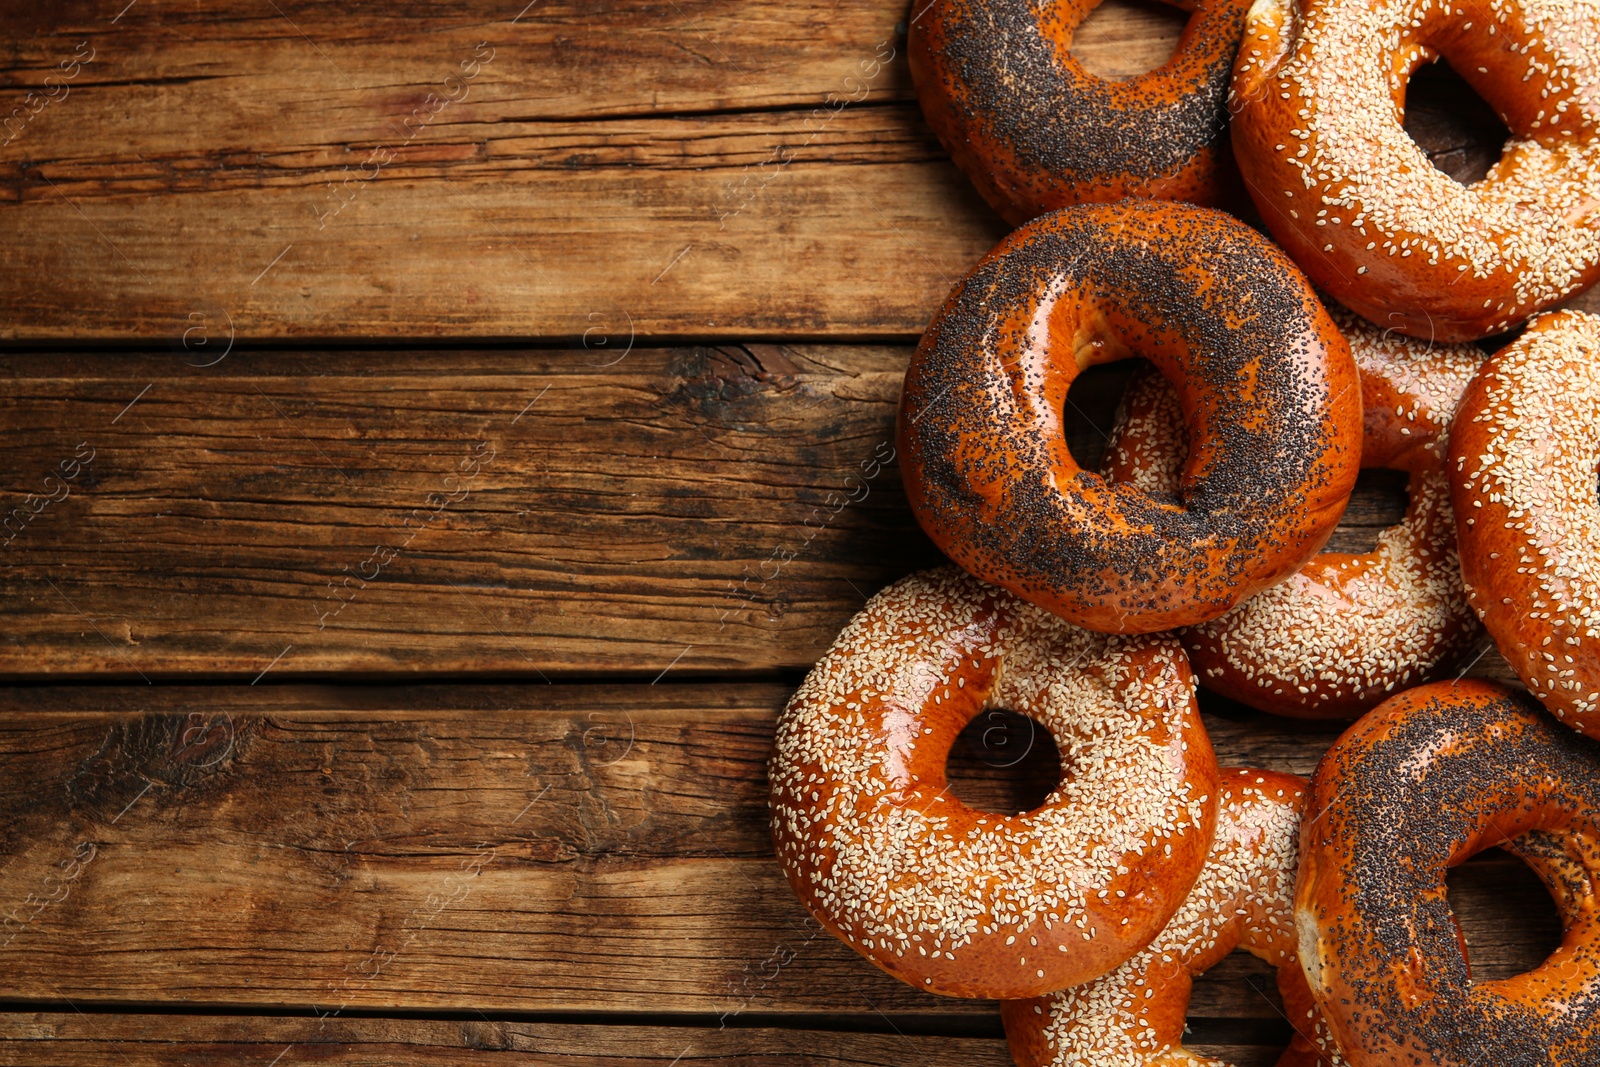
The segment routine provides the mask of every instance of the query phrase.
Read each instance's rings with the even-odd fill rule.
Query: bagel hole
[[[1156,0],[1105,0],[1094,8],[1074,33],[1070,52],[1088,72],[1102,79],[1117,81],[1134,79],[1167,63],[1172,57],[1189,18],[1189,13]]]
[[[1370,553],[1376,549],[1379,535],[1386,529],[1400,523],[1404,518],[1409,499],[1408,489],[1409,475],[1405,472],[1380,468],[1362,468],[1348,504],[1338,526],[1324,547],[1324,551],[1358,554]]]
[[[1049,731],[1034,719],[1007,709],[988,709],[979,713],[959,734],[946,759],[946,777],[951,793],[972,809],[1007,815],[1019,814],[1039,808],[1062,781],[1062,768],[1059,751]]]
[[[1491,848],[1448,870],[1446,881],[1447,900],[1466,945],[1473,982],[1505,979],[1538,968],[1561,943],[1563,932],[1560,915],[1544,883],[1516,853],[1514,846],[1508,849]]]
[[[1129,381],[1140,366],[1148,365],[1146,360],[1128,359],[1113,363],[1093,366],[1079,373],[1070,386],[1062,412],[1063,424],[1069,452],[1081,468],[1088,471],[1098,471],[1105,453],[1116,418],[1117,407]]]
[[[1438,169],[1465,186],[1483,179],[1500,157],[1510,133],[1496,111],[1441,58],[1414,71],[1406,90],[1405,131]]]

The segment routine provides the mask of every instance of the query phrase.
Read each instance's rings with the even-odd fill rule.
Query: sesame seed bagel
[[[1400,693],[1357,722],[1332,747],[1316,769],[1303,829],[1296,906],[1299,954],[1309,986],[1347,1060],[1355,1067],[1425,1064],[1434,1067],[1589,1067],[1600,1060],[1600,747],[1562,727],[1527,699],[1487,682],[1439,682]],[[1497,844],[1523,854],[1551,890],[1565,925],[1562,944],[1545,962],[1526,974],[1474,983],[1446,892],[1446,870]],[[1551,838],[1567,858],[1552,865]],[[1543,842],[1523,835],[1545,831]]]
[[[1149,942],[1176,911],[1200,871],[1214,831],[1218,770],[1193,697],[1193,680],[1179,644],[1169,637],[1125,638],[1086,632],[950,566],[904,578],[873,598],[849,624],[803,683],[780,718],[770,771],[774,837],[778,857],[795,892],[823,925],[887,972],[921,989],[953,996],[1011,998],[1039,995],[1105,973]],[[948,792],[946,756],[962,728],[981,712],[998,707],[1029,716],[1053,735],[1066,773],[1041,808],[1011,816],[972,810]]]
[[[1153,632],[1205,621],[1298,569],[1333,532],[1360,466],[1360,383],[1345,341],[1298,270],[1266,238],[1218,211],[1170,202],[1127,201],[1064,209],[1028,223],[999,244],[956,288],[925,333],[907,370],[898,419],[898,450],[909,501],[924,530],[947,555],[971,572],[1088,629],[1122,633]],[[1151,359],[1177,387],[1195,442],[1176,501],[1081,470],[1067,448],[1062,415],[1071,382],[1082,368],[1136,355]]]
[[[1502,654],[1531,691],[1556,716],[1589,736],[1600,738],[1600,504],[1596,498],[1596,466],[1600,461],[1600,316],[1561,311],[1537,319],[1519,339],[1486,362],[1465,393],[1452,428],[1450,466],[1463,578],[1471,600]]]
[[[1013,1058],[1020,1067],[1167,1067],[1199,1063],[1182,1045],[1192,980],[1239,947],[1279,968],[1279,985],[1303,988],[1305,981],[1296,954],[1293,905],[1299,833],[1306,781],[1295,776],[1266,771],[1231,768],[1222,770],[1216,832],[1211,851],[1193,889],[1168,924],[1148,946],[1103,977],[1049,996],[1002,1003],[1002,1017]],[[1305,1032],[1279,1061],[1279,1067],[1343,1064],[1319,1013],[1313,1008]],[[1329,1051],[1320,1056],[1314,1041],[1320,1038]],[[1207,1065],[1228,1066],[1208,1059]]]
[[[1591,285],[1600,275],[1600,0],[1256,0],[1250,11],[1233,81],[1233,144],[1241,172],[1267,226],[1320,288],[1375,323],[1431,340],[1464,341],[1497,333]],[[1435,167],[1402,127],[1410,74],[1441,56],[1496,109],[1513,134],[1499,161],[1484,179],[1465,187]]]
[[[955,161],[994,209],[1014,225],[1063,206],[1136,196],[1214,204],[1237,195],[1239,184],[1227,136],[1227,95],[1234,57],[1242,32],[1247,0],[1183,0],[1172,5],[1193,13],[1172,57],[1164,65],[1128,81],[1106,80],[1088,72],[1070,51],[1074,34],[1099,1],[932,0],[910,21],[907,56],[925,117]]]
[[[1281,715],[1316,718],[1354,717],[1400,688],[1439,677],[1481,634],[1462,584],[1445,464],[1445,444],[1457,401],[1484,358],[1472,345],[1433,346],[1379,330],[1342,311],[1336,315],[1360,369],[1365,416],[1362,465],[1409,471],[1410,498],[1404,520],[1380,533],[1374,550],[1364,553],[1322,552],[1284,581],[1259,593],[1221,617],[1180,632],[1199,681],[1208,688],[1258,709]],[[1110,479],[1129,481],[1153,493],[1175,494],[1189,445],[1176,393],[1161,375],[1147,370],[1135,376],[1125,395],[1101,472]]]

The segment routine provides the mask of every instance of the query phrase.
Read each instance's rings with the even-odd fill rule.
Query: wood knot
[[[254,731],[255,720],[241,720],[227,712],[192,712],[185,714],[154,714],[112,723],[96,750],[79,764],[65,786],[73,807],[87,807],[112,822],[136,800],[152,793],[159,796],[192,794],[213,781],[225,781]]]

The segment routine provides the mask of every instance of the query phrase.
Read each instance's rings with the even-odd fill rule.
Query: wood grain
[[[628,350],[626,336],[594,334],[587,350],[233,352],[214,367],[196,368],[189,353],[0,356],[8,384],[0,400],[0,595],[7,605],[0,675],[14,680],[115,679],[488,675],[536,678],[730,671],[748,674],[807,670],[869,594],[905,573],[940,561],[907,509],[892,456],[894,416],[906,348],[764,345]],[[1374,471],[1350,507],[1338,545],[1367,541],[1402,513],[1403,484]],[[1105,372],[1074,391],[1076,445],[1091,463],[1114,412],[1118,375]]]
[[[574,128],[533,123],[453,124],[450,143],[416,144],[380,167],[371,154],[393,146],[368,144],[312,150],[303,160],[209,168],[204,161],[173,159],[149,177],[146,165],[39,162],[12,180],[13,201],[0,207],[11,233],[0,266],[9,293],[0,339],[178,338],[200,320],[243,339],[310,340],[349,338],[578,338],[599,322],[654,338],[906,338],[918,333],[955,282],[1004,233],[924,131],[913,105],[895,104],[842,112],[824,127],[806,111],[680,118],[606,120]]]
[[[0,317],[0,340],[179,340],[199,329],[240,339],[577,339],[599,322],[658,339],[911,339],[952,286],[1003,233],[921,121],[904,62],[904,2],[833,6],[709,0],[612,6],[581,0],[488,5],[480,0],[346,12],[329,3],[282,3],[247,14],[214,0],[172,8],[79,2],[43,7],[10,0],[3,9],[15,31],[0,48],[1,116],[12,115],[0,138],[0,284],[9,295]],[[1180,29],[1169,17],[1118,2],[1082,30],[1076,50],[1099,69],[1124,75],[1159,62]],[[1482,119],[1452,123],[1437,93],[1413,110],[1412,133],[1446,165],[1471,167],[1495,138]]]
[[[809,919],[769,855],[764,767],[784,685],[650,686],[57,688],[0,691],[0,810],[8,814],[0,838],[0,964],[11,1001],[114,1005],[140,1002],[227,1008],[678,1013],[698,1016],[887,1013],[898,1019],[993,1018],[993,1004],[930,998],[879,973]],[[1464,867],[1451,892],[1480,967],[1523,970],[1542,957],[1540,891],[1505,858]],[[1220,709],[1207,723],[1222,762],[1308,772],[1336,732]],[[1205,975],[1192,1000],[1196,1017],[1273,1020],[1279,1014],[1269,970],[1238,954]],[[969,801],[1004,809],[1007,781],[969,759],[955,769]]]
[[[903,60],[904,4],[868,4],[843,15],[821,5],[703,2],[614,6],[565,0],[517,14],[522,3],[421,5],[347,14],[328,4],[280,4],[247,18],[216,2],[177,11],[135,8],[112,27],[96,6],[17,42],[8,75],[18,99],[87,39],[95,57],[0,153],[0,194],[8,233],[0,277],[13,280],[0,337],[179,337],[198,313],[252,338],[579,337],[605,315],[650,336],[901,335],[917,330],[950,285],[1002,232],[920,125]],[[83,301],[87,285],[106,299]]]
[[[204,0],[173,9],[131,10],[112,22],[122,5],[68,0],[47,7],[6,0],[0,6],[9,30],[0,71],[13,86],[42,87],[44,75],[87,38],[98,54],[68,83],[81,128],[133,133],[145,147],[183,150],[208,141],[189,122],[197,116],[231,131],[222,146],[242,152],[260,147],[246,136],[250,125],[265,129],[316,102],[307,129],[351,141],[385,131],[372,118],[400,120],[483,42],[496,53],[470,81],[474,114],[489,123],[522,117],[578,122],[624,114],[675,115],[697,112],[811,107],[828,93],[852,93],[861,58],[904,37],[909,4],[880,0],[838,8],[772,0],[678,0],[666,5],[609,5],[588,0],[397,2],[375,11],[315,0],[280,0],[255,11]],[[1169,56],[1183,27],[1182,16],[1151,0],[1111,0],[1080,29],[1072,50],[1091,68],[1110,77],[1151,69]],[[913,88],[904,63],[891,63],[871,78],[874,97],[909,103]],[[87,156],[97,150],[42,122],[26,130]],[[132,102],[141,114],[137,124],[119,109]]]
[[[641,1025],[596,1025],[494,1020],[484,1017],[455,1021],[331,1017],[318,1019],[109,1014],[27,1013],[0,1017],[0,1064],[22,1067],[99,1067],[114,1062],[132,1067],[176,1067],[208,1062],[257,1067],[315,1062],[347,1067],[489,1067],[536,1062],[542,1067],[589,1067],[593,1065],[708,1067],[901,1067],[908,1064],[959,1067],[1011,1067],[1003,1039],[897,1033],[863,1033],[801,1027],[742,1027],[723,1030]],[[1239,1067],[1270,1067],[1281,1050],[1272,1045],[1198,1043],[1191,1048]]]

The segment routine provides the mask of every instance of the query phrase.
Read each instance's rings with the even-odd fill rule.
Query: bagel
[[[1435,1067],[1584,1067],[1600,1062],[1600,758],[1596,744],[1563,728],[1526,698],[1489,683],[1472,680],[1429,684],[1397,695],[1361,719],[1336,742],[1316,769],[1304,820],[1296,908],[1299,954],[1308,984],[1340,1048],[1353,1067],[1422,1063]],[[1562,945],[1531,972],[1490,982],[1474,982],[1447,897],[1446,870],[1487,848],[1503,844],[1516,852],[1533,831],[1545,834],[1526,855],[1552,891],[1565,923]],[[1567,857],[1552,864],[1549,840]]]
[[[1194,700],[1193,680],[1180,646],[1171,637],[1117,637],[1084,631],[954,568],[946,567],[904,578],[873,598],[850,623],[808,676],[780,717],[770,771],[774,846],[790,884],[818,921],[882,969],[920,989],[954,996],[1009,998],[1033,996],[1088,980],[1113,968],[1154,937],[1182,903],[1210,848],[1217,810],[1217,766]],[[958,733],[983,710],[1002,707],[1031,717],[1053,735],[1067,773],[1041,807],[1015,816],[973,810],[949,793],[944,764]]]
[[[1008,237],[959,284],[923,336],[906,373],[897,429],[901,470],[912,511],[936,545],[958,564],[1079,626],[1106,632],[1153,632],[1205,621],[1294,572],[1323,545],[1342,513],[1360,466],[1361,416],[1359,376],[1344,339],[1298,270],[1261,235],[1218,211],[1173,202],[1127,201],[1064,209],[1031,222]],[[1062,414],[1070,384],[1082,368],[1137,355],[1151,359],[1176,385],[1195,439],[1177,500],[1160,498],[1080,469],[1065,445]]]
[[[1192,981],[1236,948],[1243,948],[1276,968],[1290,1004],[1310,1001],[1295,951],[1293,900],[1305,779],[1273,772],[1231,768],[1222,770],[1217,832],[1204,869],[1178,912],[1152,943],[1104,977],[1048,996],[1002,1003],[1002,1017],[1014,1061],[1021,1067],[1167,1067],[1198,1062],[1182,1043]],[[1277,1067],[1307,1067],[1343,1065],[1319,1011],[1304,1002],[1299,1032]]]
[[[1551,713],[1589,736],[1600,738],[1600,502],[1596,498],[1596,467],[1600,460],[1600,317],[1575,311],[1543,315],[1520,338],[1486,362],[1466,390],[1452,428],[1449,462],[1463,580],[1472,603],[1510,666]]]
[[[1600,0],[1258,0],[1251,8],[1234,75],[1232,140],[1240,171],[1268,229],[1325,292],[1383,328],[1394,327],[1428,341],[1463,341],[1498,333],[1594,284],[1600,272]],[[1496,109],[1513,134],[1500,159],[1483,180],[1464,186],[1435,168],[1403,128],[1407,84],[1413,71],[1441,56]]]
[[[1439,677],[1472,646],[1481,634],[1462,583],[1444,448],[1458,400],[1484,358],[1472,345],[1432,346],[1374,328],[1350,314],[1336,314],[1361,373],[1364,412],[1363,467],[1386,467],[1408,472],[1410,498],[1403,522],[1381,531],[1371,552],[1322,552],[1288,579],[1261,592],[1219,618],[1184,629],[1180,635],[1201,684],[1223,695],[1269,713],[1308,718],[1352,718],[1400,689]],[[1176,494],[1189,439],[1175,391],[1158,373],[1144,372],[1129,382],[1101,471],[1110,479],[1130,482],[1152,493]]]
[[[1238,196],[1239,184],[1227,136],[1227,97],[1234,57],[1243,29],[1247,0],[1189,0],[1172,5],[1193,13],[1171,58],[1160,67],[1128,81],[1107,80],[1088,72],[1070,51],[1074,34],[1099,0],[1062,0],[1050,4],[1009,0],[930,0],[910,22],[907,57],[924,115],[950,154],[988,203],[1013,226],[1064,206],[1134,197],[1183,200],[1212,206]]]

